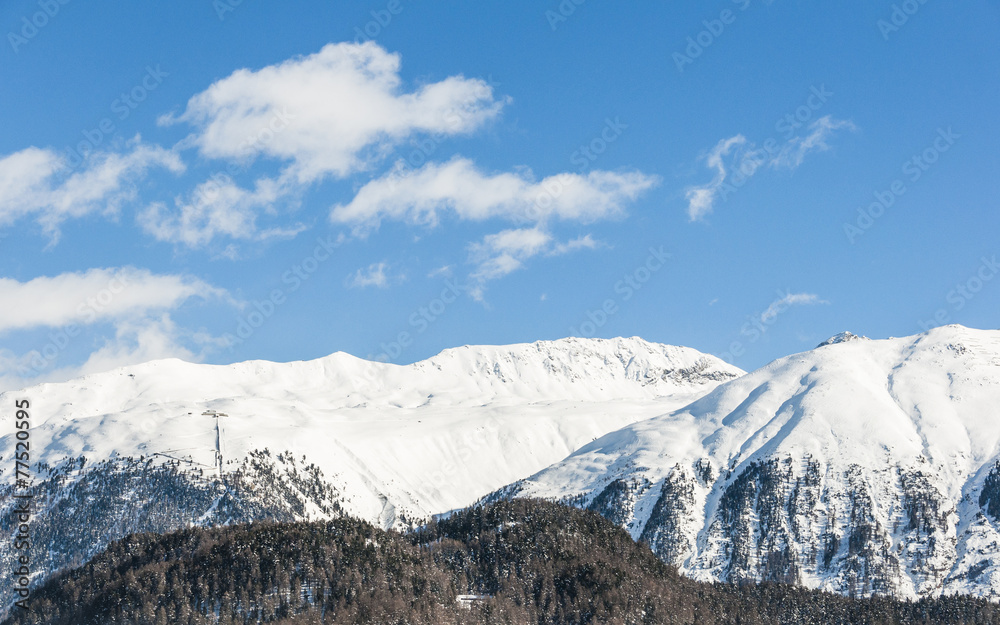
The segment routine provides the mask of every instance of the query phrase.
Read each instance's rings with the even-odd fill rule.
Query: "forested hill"
[[[1000,623],[1000,607],[973,598],[952,598],[903,603],[881,598],[862,600],[772,585],[743,587],[702,584],[682,577],[621,529],[594,513],[534,500],[516,500],[467,510],[410,534],[388,533],[366,522],[347,518],[317,523],[257,523],[209,529],[191,529],[164,535],[138,534],[116,542],[86,565],[57,576],[35,592],[29,611],[16,610],[3,625],[180,625],[272,623],[290,625],[353,624],[606,623],[789,624]]]

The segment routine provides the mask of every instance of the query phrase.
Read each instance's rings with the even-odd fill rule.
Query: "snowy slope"
[[[235,470],[253,449],[289,453],[317,466],[338,492],[345,511],[390,527],[405,513],[411,520],[469,504],[494,489],[533,473],[611,430],[683,405],[743,371],[691,349],[653,344],[635,338],[608,340],[571,339],[501,347],[461,347],[408,366],[375,363],[339,353],[314,361],[282,364],[256,361],[224,366],[197,365],[176,360],[157,361],[58,384],[48,384],[0,395],[0,404],[12,410],[14,399],[27,398],[32,402],[32,459],[56,467],[66,458],[86,457],[90,465],[115,457],[176,458],[206,474],[216,473],[220,454],[223,472]],[[0,481],[12,482],[14,433],[12,420],[0,423]],[[226,413],[225,418],[202,414],[208,410]]]
[[[496,495],[568,498],[614,519],[692,577],[705,580],[760,580],[789,581],[848,594],[888,593],[906,597],[960,592],[1000,598],[1000,381],[1000,332],[949,326],[913,337],[884,340],[836,340],[808,352],[786,357],[720,387],[687,407],[622,428],[583,447],[562,461]]]

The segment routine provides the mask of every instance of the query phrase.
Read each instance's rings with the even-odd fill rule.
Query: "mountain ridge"
[[[88,558],[109,541],[128,533],[256,520],[315,520],[346,514],[386,527],[405,527],[435,513],[468,506],[487,493],[561,459],[581,445],[623,425],[683,405],[743,371],[690,348],[659,345],[635,339],[604,340],[572,339],[521,345],[456,348],[410,366],[375,363],[341,353],[315,360],[284,363],[253,361],[231,365],[199,365],[177,360],[154,361],[58,384],[48,384],[0,395],[0,402],[13,406],[14,399],[30,399],[32,462],[38,506],[34,519],[40,542],[35,560],[51,571]],[[11,458],[16,440],[12,421],[0,425],[0,457]],[[0,491],[0,531],[8,529],[11,490]],[[0,483],[12,483],[13,462],[0,463]],[[86,519],[87,528],[81,539],[72,518]]]
[[[854,596],[885,594],[914,599],[956,592],[1000,599],[1000,436],[995,409],[1000,403],[1000,332],[949,326],[911,337],[839,341],[779,359],[749,374],[695,350],[630,339],[566,339],[508,346],[457,347],[409,366],[378,363],[339,353],[311,361],[201,366],[171,359],[3,395],[4,401],[32,396],[40,492],[52,504],[38,515],[45,533],[60,544],[49,555],[53,569],[88,557],[123,533],[258,520],[320,520],[345,514],[396,529],[479,502],[527,496],[556,500],[599,511],[687,575],[702,581],[793,583]],[[92,536],[78,542],[62,519],[73,513],[91,519]],[[0,455],[8,456],[13,432],[0,438]],[[155,488],[171,492],[165,502]]]

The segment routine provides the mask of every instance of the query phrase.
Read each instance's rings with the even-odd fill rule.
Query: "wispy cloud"
[[[433,270],[428,273],[427,276],[429,278],[434,278],[442,276],[446,277],[450,277],[453,273],[453,268],[451,264],[447,265],[444,265]]]
[[[769,165],[776,168],[794,169],[802,164],[807,154],[814,151],[824,151],[830,148],[827,141],[835,131],[842,129],[856,130],[856,126],[852,122],[844,120],[835,120],[829,115],[818,119],[809,126],[809,133],[802,137],[796,136],[783,145],[781,151],[770,159]]]
[[[686,193],[686,197],[689,203],[688,212],[689,217],[692,221],[700,219],[712,211],[716,194],[724,182],[728,173],[724,159],[735,147],[746,145],[746,138],[742,135],[737,135],[728,139],[721,140],[704,158],[708,167],[716,170],[716,174],[711,182],[703,186],[689,188]]]
[[[711,214],[718,199],[726,197],[737,189],[729,182],[734,175],[739,175],[744,180],[756,174],[761,167],[795,169],[801,165],[808,154],[829,149],[828,139],[839,129],[856,129],[850,121],[836,120],[829,115],[818,119],[808,126],[806,135],[793,137],[782,143],[770,140],[760,149],[748,141],[742,134],[722,140],[703,156],[707,168],[715,170],[715,175],[709,183],[688,188],[685,193],[688,204],[687,212],[690,221],[698,221]]]
[[[478,266],[471,276],[481,283],[502,277],[520,268],[524,260],[533,257],[547,249],[552,239],[551,235],[536,228],[512,229],[485,236],[482,242],[469,245],[470,257]]]
[[[559,243],[554,246],[550,252],[551,255],[559,255],[568,253],[579,250],[588,249],[592,250],[604,246],[601,242],[593,239],[592,235],[588,234],[563,243]]]
[[[385,262],[380,262],[369,265],[366,269],[358,269],[353,275],[348,278],[347,285],[351,288],[362,288],[375,287],[383,289],[389,287],[389,279],[387,272],[389,265]]]
[[[765,311],[760,314],[760,321],[766,324],[770,323],[780,314],[792,306],[801,306],[823,304],[829,304],[829,302],[820,298],[818,295],[809,293],[792,293],[788,292],[782,297],[772,302]]]
[[[470,293],[475,300],[483,301],[486,283],[505,276],[524,267],[526,261],[542,254],[552,256],[570,253],[577,250],[594,249],[601,245],[589,234],[567,242],[556,242],[551,234],[537,227],[531,228],[511,229],[485,236],[482,241],[469,245],[469,257],[475,268],[470,276]]]

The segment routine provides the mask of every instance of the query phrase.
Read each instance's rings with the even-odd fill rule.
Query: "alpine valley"
[[[339,352],[316,361],[281,364],[257,361],[224,366],[158,361],[0,395],[5,411],[26,398],[31,404],[34,584],[40,584],[54,572],[81,565],[125,535],[257,521],[319,521],[348,515],[386,529],[408,529],[469,506],[520,498],[543,498],[597,511],[695,581],[775,581],[856,596],[932,597],[957,593],[1000,599],[1000,332],[948,326],[918,336],[872,341],[844,333],[809,352],[788,356],[749,374],[699,351],[629,339],[569,339],[499,347],[460,347],[406,367],[366,361]],[[15,430],[7,418],[0,443],[0,530],[13,533]],[[14,598],[6,587],[0,594],[5,606]],[[8,562],[11,545],[0,546]]]

